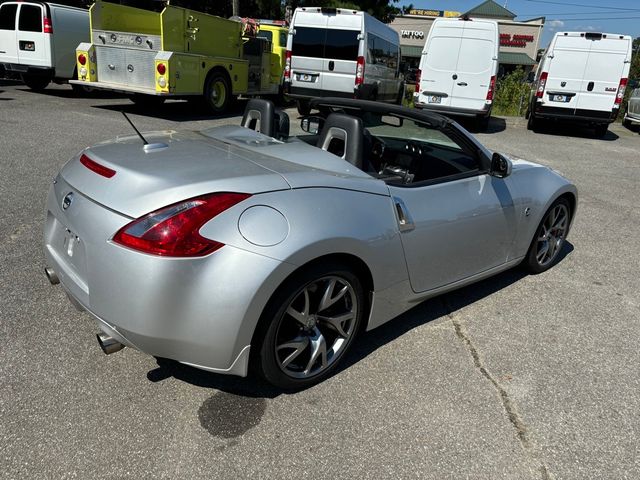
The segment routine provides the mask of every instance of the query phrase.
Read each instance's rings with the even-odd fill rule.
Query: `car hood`
[[[327,156],[341,166],[342,171],[323,170],[307,164],[279,158],[286,155],[288,145],[243,127],[221,127],[203,132],[181,132],[169,131],[145,133],[145,137],[150,144],[162,144],[166,146],[145,152],[140,138],[136,136],[121,137],[95,145],[81,152],[63,167],[61,175],[69,185],[92,200],[122,214],[135,218],[161,207],[189,198],[212,192],[239,192],[253,194],[295,188],[319,186],[357,187],[359,183],[383,185],[369,188],[374,193],[384,194],[384,185],[360,171],[349,171],[349,164],[336,157],[304,144],[308,148]],[[91,170],[79,161],[82,155],[116,172],[110,179]],[[291,154],[299,151],[294,144]],[[265,147],[277,147],[270,150]]]

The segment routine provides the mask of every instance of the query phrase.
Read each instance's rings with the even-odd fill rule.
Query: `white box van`
[[[458,19],[436,18],[429,32],[421,57],[414,96],[414,103],[416,107],[434,110],[440,113],[478,118],[480,128],[487,129],[490,117],[498,66],[499,35],[497,21],[462,18]]]
[[[6,71],[21,74],[24,82],[33,90],[42,90],[52,81],[59,83],[74,78],[76,69],[75,50],[78,44],[90,40],[88,10],[50,3],[21,1],[0,3],[0,63]]]
[[[607,133],[608,124],[616,120],[623,97],[629,72],[632,53],[632,38],[626,35],[588,32],[557,32],[553,38],[538,67],[528,110],[528,128],[533,131],[542,120],[563,119],[583,123],[595,127],[597,136],[603,136]]]
[[[400,103],[404,92],[404,83],[400,74],[400,46],[398,32],[366,13],[350,9],[306,7],[296,9],[293,15],[288,37],[285,70],[285,93],[298,100],[298,109],[301,114],[307,114],[309,110],[307,99],[320,96],[350,97]]]

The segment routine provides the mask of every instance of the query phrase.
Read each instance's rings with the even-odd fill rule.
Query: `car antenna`
[[[150,144],[149,143],[135,126],[124,111],[121,111],[121,112],[127,121],[131,126],[139,137],[140,137],[143,142],[145,146]]]
[[[135,126],[124,111],[122,109],[121,112],[127,121],[131,126],[143,142],[143,150],[148,153],[155,150],[159,150],[163,149],[168,148],[168,144],[164,143],[149,143]]]

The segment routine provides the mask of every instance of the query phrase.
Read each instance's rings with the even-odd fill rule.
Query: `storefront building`
[[[400,36],[401,50],[403,59],[409,67],[418,67],[422,51],[430,28],[436,18],[441,17],[456,18],[464,16],[494,20],[498,22],[500,39],[499,60],[499,70],[500,74],[508,73],[520,65],[525,71],[531,70],[537,63],[537,53],[545,19],[541,17],[522,21],[515,21],[516,14],[503,7],[492,0],[488,0],[466,12],[429,10],[419,9],[411,9],[407,15],[397,17],[388,25],[397,31]]]

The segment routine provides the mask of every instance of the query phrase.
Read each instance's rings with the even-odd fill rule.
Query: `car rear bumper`
[[[576,109],[557,107],[553,107],[536,104],[534,111],[536,118],[548,119],[569,120],[584,123],[613,123],[617,117],[619,109],[614,109],[606,111]]]
[[[640,124],[640,114],[630,114],[628,111],[625,115],[624,120],[631,123],[636,124]]]
[[[285,84],[284,91],[289,97],[300,99],[307,99],[321,97],[357,98],[358,99],[369,99],[374,98],[374,92],[373,85],[362,85],[350,92],[327,90],[309,88],[293,86],[289,82]]]
[[[443,106],[435,104],[428,104],[418,101],[414,101],[414,107],[432,111],[440,114],[467,117],[475,117],[479,116],[484,117],[490,116],[492,104],[486,104],[481,110],[471,109],[467,109],[447,106]]]
[[[25,74],[34,76],[53,77],[55,73],[54,67],[47,67],[10,63],[0,63],[0,66],[2,66],[6,72]]]
[[[279,261],[227,245],[208,256],[196,258],[169,258],[143,254],[115,244],[110,240],[115,232],[131,220],[88,199],[58,176],[48,195],[44,247],[46,266],[52,268],[75,306],[89,313],[100,329],[122,343],[154,356],[168,358],[214,372],[244,376],[247,372],[250,345],[257,321],[273,290],[289,272]],[[74,193],[73,201],[65,212],[62,208],[63,200],[70,192]]]
[[[68,83],[91,88],[122,93],[138,94],[142,94],[158,96],[170,97],[175,95],[169,92],[158,92],[154,89],[122,85],[120,84],[115,84],[104,82],[92,82],[80,80],[70,80]],[[182,94],[179,96],[185,96],[190,94]],[[196,96],[196,93],[192,94]]]

